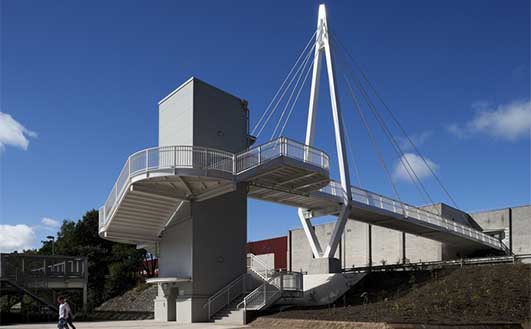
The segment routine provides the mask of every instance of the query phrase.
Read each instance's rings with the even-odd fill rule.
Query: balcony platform
[[[177,146],[153,148],[137,152],[129,157],[105,204],[100,210],[100,236],[113,241],[135,244],[159,242],[165,227],[189,216],[189,202],[200,202],[227,193],[235,191],[238,183],[247,183],[251,186],[263,186],[301,193],[319,189],[329,183],[328,156],[323,152],[284,138],[280,138],[263,145],[235,154],[223,151],[193,146]]]

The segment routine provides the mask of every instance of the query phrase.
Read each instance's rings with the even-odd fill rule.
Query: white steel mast
[[[335,78],[334,59],[330,44],[328,25],[325,4],[320,4],[319,9],[318,16],[312,80],[309,105],[307,126],[305,144],[310,146],[314,144],[316,114],[322,58],[323,52],[326,60],[332,111],[334,126],[336,146],[341,185],[344,192],[343,200],[343,204],[337,219],[332,235],[324,252],[322,250],[311,223],[311,219],[304,215],[304,209],[300,208],[298,214],[309,242],[315,258],[327,258],[334,257],[335,253],[347,220],[350,213],[351,189],[344,135],[342,118],[337,91],[337,87]]]

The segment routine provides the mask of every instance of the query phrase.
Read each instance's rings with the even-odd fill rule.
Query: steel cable
[[[288,80],[301,59],[303,58],[305,53],[312,42],[317,32],[314,32],[310,39],[303,50],[298,57],[295,63],[290,70],[288,74],[285,78],[283,82],[266,109],[261,116],[259,120],[252,129],[251,134],[254,134],[262,122],[262,121],[270,110],[272,105],[274,104],[278,96],[282,90],[284,86]],[[261,128],[258,134],[259,135],[263,129],[263,127]],[[313,44],[312,51],[315,46],[315,44]],[[293,76],[290,82],[291,83],[293,79]],[[282,98],[285,92],[280,97]],[[266,122],[263,126],[264,126],[268,123]],[[270,118],[271,114],[267,117]],[[278,107],[278,101],[277,104]]]
[[[429,163],[409,136],[394,114],[383,99],[383,98],[374,86],[365,73],[361,67],[354,59],[341,42],[330,31],[330,34],[335,42],[341,47],[348,57],[352,63],[357,69],[361,74],[363,78],[367,83],[372,91],[378,99],[382,104],[400,130],[403,135],[411,145],[413,149],[421,158],[424,163],[443,191],[456,208],[459,208],[455,200],[449,192],[445,186],[442,181],[435,172]]]

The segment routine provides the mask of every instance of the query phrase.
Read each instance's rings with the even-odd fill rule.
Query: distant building
[[[483,231],[498,237],[511,249],[514,254],[531,254],[531,205],[518,206],[500,209],[474,212],[469,215],[482,227]]]
[[[278,270],[287,270],[287,237],[285,236],[251,242],[248,242],[247,246],[248,252],[258,256],[258,259],[267,264],[271,268]]]
[[[360,267],[372,265],[395,264],[405,262],[420,262],[456,259],[475,256],[464,254],[451,246],[431,239],[356,221],[348,220],[335,257],[339,259],[343,268]],[[440,213],[442,217],[479,230],[499,238],[516,254],[531,254],[531,205],[477,212],[469,214],[444,204],[440,203],[420,208],[436,213]],[[302,228],[288,231],[287,240],[287,269],[294,271],[308,271],[313,255],[304,232]],[[325,244],[332,232],[335,222],[315,226],[315,232],[321,244]]]

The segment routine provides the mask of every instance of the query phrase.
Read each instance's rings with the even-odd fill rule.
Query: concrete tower
[[[185,322],[208,321],[206,308],[202,307],[210,296],[246,271],[247,194],[245,183],[232,185],[232,192],[226,193],[200,201],[194,199],[181,205],[180,209],[173,215],[172,222],[161,235],[160,247],[159,269],[161,278],[171,278],[160,281],[158,295],[155,301],[155,320]],[[179,145],[201,146],[236,153],[248,148],[248,111],[246,102],[195,78],[191,78],[159,102],[159,147]],[[204,181],[196,179],[191,174],[182,184],[190,192],[200,190]],[[203,156],[201,152],[194,152],[192,161]]]

